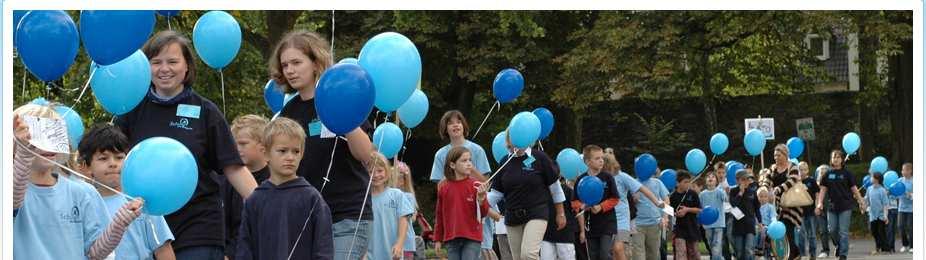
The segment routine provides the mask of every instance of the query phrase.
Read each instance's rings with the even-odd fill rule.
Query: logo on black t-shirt
[[[180,122],[170,122],[169,126],[187,130],[192,130],[192,128],[188,127],[189,123],[188,119],[187,118],[183,118],[181,117],[179,121]]]

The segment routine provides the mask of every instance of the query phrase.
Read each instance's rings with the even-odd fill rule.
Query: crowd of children
[[[314,83],[331,62],[325,42],[314,33],[298,31],[286,35],[274,51],[270,74],[286,88],[300,93],[272,121],[254,114],[237,117],[229,128],[214,104],[191,90],[193,63],[188,40],[173,32],[161,32],[144,47],[156,78],[144,104],[110,124],[94,125],[76,146],[78,160],[68,168],[65,156],[35,148],[23,117],[61,119],[49,104],[26,104],[14,111],[14,258],[23,259],[416,259],[423,257],[414,227],[422,207],[417,201],[411,169],[403,162],[378,154],[368,137],[368,122],[341,138],[326,136],[314,109]],[[775,146],[775,165],[756,174],[752,167],[728,173],[722,162],[701,174],[678,169],[672,189],[662,182],[658,171],[643,181],[621,170],[613,150],[593,145],[584,146],[582,155],[588,170],[574,179],[563,179],[554,161],[542,149],[513,147],[509,138],[504,162],[493,175],[483,147],[466,139],[470,129],[461,112],[452,109],[440,119],[439,135],[450,143],[436,151],[430,176],[437,188],[431,239],[436,250],[446,249],[447,259],[621,259],[648,260],[665,259],[669,243],[675,259],[699,259],[704,252],[712,259],[752,259],[756,256],[794,259],[800,256],[828,257],[830,238],[839,251],[834,254],[845,260],[848,248],[848,224],[854,198],[866,215],[878,247],[874,253],[893,252],[896,232],[902,237],[900,252],[912,252],[912,163],[903,164],[900,181],[907,189],[900,197],[889,194],[882,172],[871,172],[871,185],[860,193],[854,176],[843,167],[844,154],[833,150],[830,165],[821,165],[813,175],[807,162],[790,163],[785,145]],[[180,140],[196,155],[199,170],[197,189],[187,206],[165,217],[142,214],[144,200],[123,195],[120,180],[123,162],[132,145],[145,138],[164,134]],[[598,178],[604,185],[602,200],[594,205],[584,205],[575,186],[582,177]],[[780,207],[781,198],[794,187],[805,187],[813,203],[792,207]],[[787,237],[778,242],[766,235],[770,225],[780,220],[787,223]],[[698,215],[710,207],[719,213],[715,222],[705,223]],[[177,117],[196,119],[179,126],[170,121]],[[195,113],[179,108],[194,103]],[[824,251],[815,256],[818,240]],[[708,251],[698,250],[701,242]],[[163,121],[171,124],[147,125]]]

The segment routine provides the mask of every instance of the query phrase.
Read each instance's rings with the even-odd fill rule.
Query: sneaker
[[[825,258],[829,257],[828,253],[826,252],[822,252],[816,257],[819,258]]]
[[[913,248],[909,248],[911,249],[908,249],[908,252],[912,254],[913,252]]]
[[[908,252],[907,251],[907,247],[903,246],[905,247],[901,247],[899,252],[902,253]]]

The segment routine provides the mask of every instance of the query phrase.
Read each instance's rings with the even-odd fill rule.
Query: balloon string
[[[170,17],[166,17],[167,22],[168,26],[168,29],[172,31],[172,25],[171,27]]]
[[[486,116],[482,122],[477,129],[472,138],[475,139],[476,135],[477,136],[481,129],[482,128],[496,106],[499,106],[499,110],[500,108],[500,104],[497,100],[490,109]]]
[[[43,159],[60,168],[70,173],[87,180],[91,182],[96,185],[103,187],[117,194],[124,196],[129,199],[134,199],[134,197],[117,190],[95,180],[84,175],[53,160],[47,158],[37,153],[31,149],[27,149],[23,148],[28,152],[32,154],[37,158]],[[18,139],[14,137],[14,141],[21,147],[29,147],[24,144]]]
[[[224,86],[224,75],[222,71],[222,69],[218,69],[218,71],[220,75],[221,89],[222,93],[223,113],[223,114],[227,116],[226,107],[225,89]]]
[[[542,141],[540,140],[538,140],[538,145],[541,151],[542,151],[546,150],[543,148]]]
[[[24,69],[23,73],[22,82],[22,92],[21,97],[24,103],[25,101],[26,103],[27,95],[28,97],[26,90],[26,78],[28,74]]]
[[[312,208],[311,208],[302,228],[287,258],[286,257],[287,260],[291,259],[294,252],[298,245],[305,230],[310,219],[313,214],[316,207],[319,203],[314,203]]]
[[[354,233],[352,237],[351,243],[347,258],[350,259],[353,249],[353,247],[356,241],[356,237],[359,230],[360,221],[362,220],[363,213],[365,209],[365,205],[369,196],[372,183],[372,176],[370,176],[362,204],[359,216],[358,215],[357,224]],[[378,144],[375,148],[378,150],[385,138],[380,138]],[[373,165],[371,162],[369,172],[373,171]],[[386,118],[384,122],[388,121],[389,113],[386,113]]]
[[[336,149],[338,142],[337,138],[334,145],[332,149],[331,155],[325,177],[323,179],[323,184],[321,188],[320,193],[324,191],[325,188],[327,183],[330,182],[329,176],[333,165],[334,157]]]
[[[335,56],[335,10],[332,10],[331,13],[331,47],[330,45],[331,51],[331,57],[334,58]]]
[[[400,157],[403,158],[407,150],[407,143],[410,138],[412,129],[408,127],[405,138],[403,142],[402,153]]]
[[[486,180],[485,183],[489,183],[509,162],[515,157],[514,154],[509,154],[508,157],[508,159]]]
[[[88,79],[84,86],[77,99],[75,99],[74,104],[70,107],[72,108],[67,110],[61,118],[65,118],[74,111],[73,107],[77,106],[80,102],[88,87],[98,67],[100,66],[96,65],[91,69]]]

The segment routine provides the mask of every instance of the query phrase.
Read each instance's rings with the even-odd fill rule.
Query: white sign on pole
[[[813,118],[802,118],[796,120],[797,131],[799,138],[810,141],[815,140],[815,136]]]
[[[774,119],[772,118],[745,118],[745,133],[752,129],[758,129],[764,133],[766,140],[774,140],[775,136]]]

